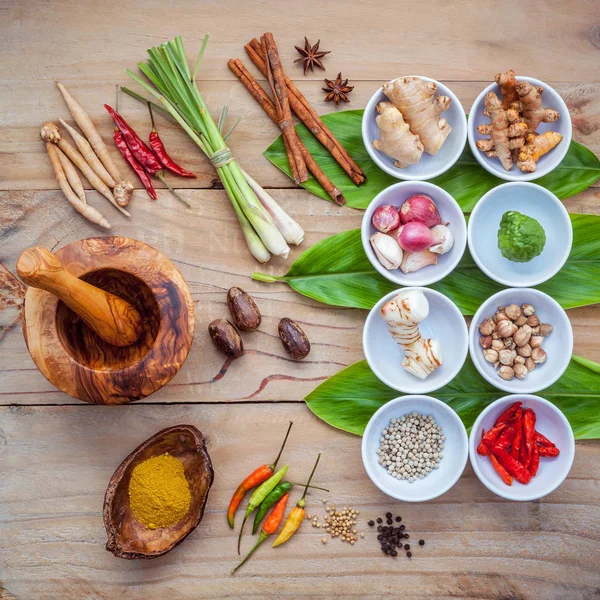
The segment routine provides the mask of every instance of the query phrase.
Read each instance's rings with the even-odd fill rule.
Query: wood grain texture
[[[130,238],[110,236],[75,241],[56,252],[57,264],[63,266],[70,278],[81,278],[89,284],[108,292],[141,315],[142,333],[132,345],[116,346],[109,343],[87,324],[90,311],[74,312],[57,297],[45,289],[29,288],[25,298],[24,327],[29,351],[40,372],[56,387],[74,397],[88,402],[104,404],[119,404],[146,397],[162,387],[171,380],[185,361],[192,343],[195,324],[193,303],[187,284],[174,264],[151,246]]]
[[[131,452],[118,467],[109,482],[104,501],[103,517],[108,539],[106,548],[118,558],[133,559],[149,559],[164,555],[185,539],[201,522],[214,476],[214,471],[206,446],[205,438],[197,428],[191,425],[178,425],[159,431]],[[166,454],[175,457],[182,462],[191,495],[190,509],[182,520],[168,527],[157,529],[149,529],[135,519],[129,502],[129,485],[134,468],[145,461]]]
[[[600,590],[600,507],[597,501],[597,465],[600,442],[578,443],[573,470],[564,484],[545,499],[530,503],[511,503],[492,495],[477,479],[469,466],[453,490],[436,500],[413,505],[390,500],[373,486],[360,463],[360,438],[332,430],[299,404],[237,406],[233,405],[145,406],[136,404],[119,407],[1,407],[3,484],[0,488],[0,569],[2,585],[19,599],[144,598],[148,600],[214,598],[361,598],[400,597],[494,599],[519,598],[589,600]],[[182,423],[192,423],[204,433],[216,475],[202,523],[182,544],[163,557],[134,564],[114,557],[103,548],[106,540],[102,517],[102,500],[108,480],[125,455],[161,428]],[[359,531],[367,533],[353,547],[333,539],[322,545],[323,531],[304,523],[293,541],[276,550],[266,543],[235,577],[229,571],[237,562],[236,533],[227,526],[225,513],[233,490],[250,471],[274,457],[289,419],[295,421],[282,461],[290,464],[289,480],[303,481],[308,475],[318,451],[324,453],[313,481],[330,489],[331,493],[309,492],[307,513],[326,515],[321,498],[327,496],[330,503],[360,509]],[[389,510],[401,514],[413,541],[424,538],[427,545],[415,548],[413,559],[383,557],[373,531],[365,523]],[[241,549],[247,550],[255,538],[245,535]],[[294,489],[289,503],[297,502],[302,490]]]

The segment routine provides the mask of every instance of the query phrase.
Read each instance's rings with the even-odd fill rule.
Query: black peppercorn
[[[393,557],[397,557],[398,554],[396,550],[392,550],[391,555]]]
[[[406,529],[405,525],[400,525],[399,529],[402,531],[404,531]]]
[[[419,545],[422,546],[425,544],[425,540],[421,539],[420,541],[419,539]]]
[[[402,520],[401,516],[397,516],[395,520],[397,521],[395,522],[401,522]]]
[[[385,515],[387,519],[391,519],[392,517],[392,513],[389,512],[385,514]]]
[[[373,525],[374,527],[374,522],[375,521],[371,520],[368,523],[368,525],[372,527]]]
[[[409,537],[409,534],[404,534],[405,539],[409,539],[410,535]]]
[[[381,524],[383,520],[381,519],[383,518],[377,518],[377,523],[380,524]]]
[[[410,546],[409,544],[405,544],[404,547],[405,550],[410,550]]]
[[[408,551],[406,554],[408,558],[412,557],[412,552]]]
[[[378,526],[377,529],[378,532],[382,532],[382,529],[384,529],[380,526]]]

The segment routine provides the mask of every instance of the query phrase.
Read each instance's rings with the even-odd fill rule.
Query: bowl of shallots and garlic
[[[463,151],[467,140],[467,122],[465,112],[459,100],[448,87],[439,82],[424,76],[403,76],[387,82],[372,96],[365,108],[362,123],[362,136],[364,145],[371,158],[382,170],[396,178],[408,180],[427,180],[442,174],[455,164]]]
[[[444,295],[432,289],[420,287],[401,288],[384,296],[371,310],[366,319],[363,331],[363,350],[369,366],[378,379],[393,389],[410,394],[422,394],[431,392],[448,384],[460,371],[466,359],[468,348],[468,334],[466,322],[456,305]]]
[[[361,229],[361,238],[366,255],[373,266],[382,276],[397,284],[405,286],[424,286],[437,282],[452,272],[462,258],[466,246],[467,228],[463,212],[453,197],[441,188],[431,183],[407,181],[394,184],[379,193],[370,204],[364,214]]]
[[[495,75],[495,81],[483,90],[473,104],[469,113],[468,128],[468,140],[472,153],[481,166],[493,175],[508,181],[532,181],[549,173],[561,163],[569,148],[572,136],[572,123],[566,103],[555,90],[543,82],[534,78],[516,75],[512,69]]]

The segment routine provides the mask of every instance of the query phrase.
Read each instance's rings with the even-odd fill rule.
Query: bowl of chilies
[[[498,495],[509,500],[528,501],[540,499],[557,489],[567,477],[573,463],[575,447],[573,431],[566,417],[555,405],[541,397],[533,395],[510,395],[499,399],[484,409],[475,422],[470,434],[469,445],[470,461],[477,476],[488,489]]]

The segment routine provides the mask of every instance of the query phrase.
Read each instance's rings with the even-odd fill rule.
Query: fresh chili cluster
[[[540,457],[557,457],[560,452],[556,445],[540,433],[535,430],[536,420],[535,412],[530,408],[523,408],[522,402],[518,401],[513,404],[500,415],[493,426],[487,433],[482,429],[482,438],[477,450],[478,454],[482,456],[489,456],[494,468],[506,485],[512,485],[513,478],[523,484],[527,484],[537,473],[539,467]]]
[[[122,116],[106,103],[105,106],[116,126],[113,133],[113,138],[117,147],[125,160],[135,172],[152,199],[156,200],[157,196],[150,177],[154,176],[160,179],[176,197],[188,205],[179,195],[174,192],[164,179],[164,168],[179,176],[195,178],[194,174],[175,163],[166,152],[164,145],[156,130],[151,108],[149,107],[152,124],[152,130],[149,137],[150,147],[144,142]]]
[[[285,507],[292,487],[296,485],[303,485],[305,489],[301,498],[288,516],[281,531],[275,541],[273,547],[280,545],[288,541],[299,527],[304,519],[305,509],[305,498],[309,487],[326,491],[326,489],[310,485],[321,455],[319,454],[309,478],[306,484],[301,484],[281,481],[287,472],[288,464],[275,473],[276,466],[285,446],[293,423],[291,421],[285,437],[274,464],[260,466],[239,485],[231,500],[227,513],[227,520],[233,530],[235,513],[246,493],[252,488],[256,488],[249,501],[240,530],[238,541],[238,555],[240,551],[241,539],[245,523],[253,511],[258,510],[254,520],[253,534],[256,532],[267,512],[273,507],[261,531],[258,541],[239,565],[231,571],[235,573],[267,538],[276,532],[282,520]]]

